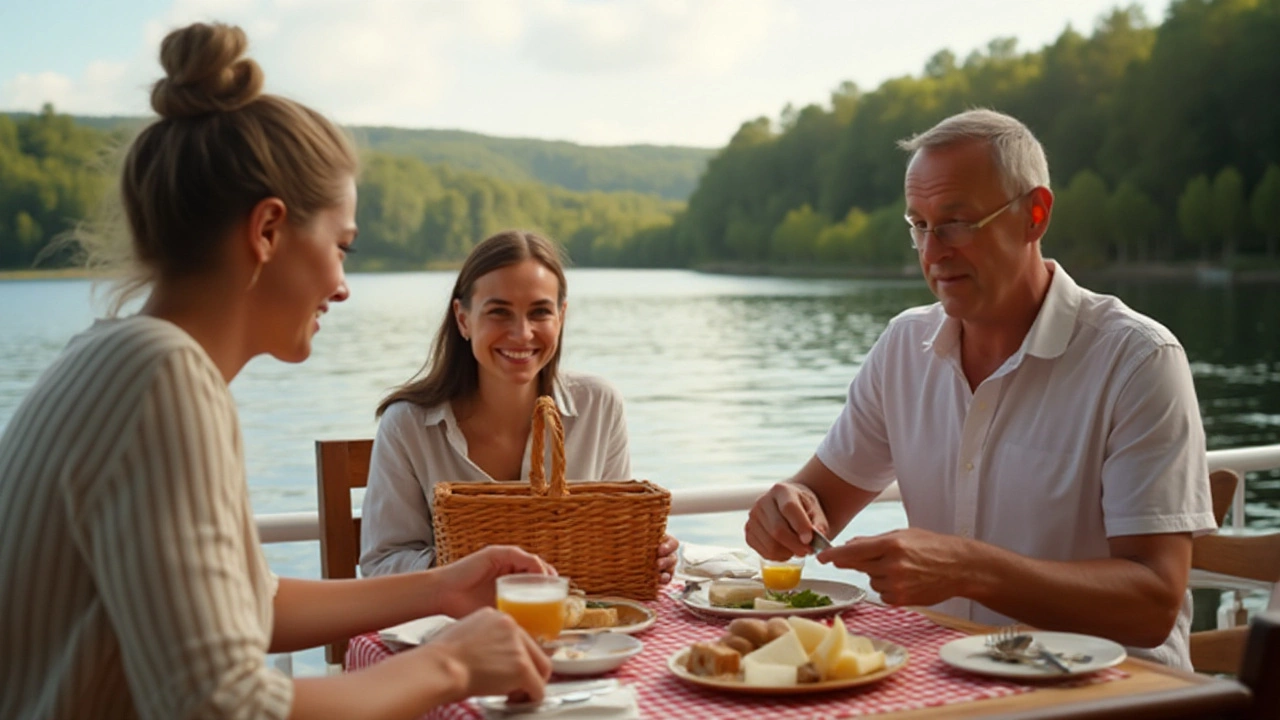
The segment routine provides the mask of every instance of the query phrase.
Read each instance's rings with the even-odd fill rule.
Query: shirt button
[[[984,411],[988,408],[985,402],[979,402],[978,407],[979,411]]]
[[[972,472],[974,468],[974,466],[972,462],[968,462],[965,466],[965,470],[968,472]]]

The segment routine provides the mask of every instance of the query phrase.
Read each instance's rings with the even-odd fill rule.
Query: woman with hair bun
[[[495,577],[512,572],[554,573],[539,559],[515,548],[494,547],[442,569],[365,580],[315,581],[276,578],[267,568],[250,508],[239,424],[228,385],[250,359],[263,353],[288,362],[305,361],[324,312],[349,296],[342,265],[354,242],[357,158],[349,142],[333,124],[308,107],[262,92],[262,71],[244,54],[247,42],[239,27],[197,24],[169,33],[160,49],[166,76],[155,84],[150,102],[160,118],[144,129],[127,151],[119,186],[128,232],[127,247],[120,253],[102,236],[82,239],[94,266],[129,260],[110,315],[71,340],[20,405],[0,441],[0,718],[408,718],[471,695],[522,692],[539,699],[550,670],[548,658],[510,618],[492,609]],[[291,652],[438,612],[461,618],[429,643],[360,672],[332,677],[292,679],[267,665],[267,652]],[[139,314],[115,318],[125,299],[149,289]]]

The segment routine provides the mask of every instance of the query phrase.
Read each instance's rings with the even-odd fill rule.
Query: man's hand
[[[557,574],[553,568],[538,557],[514,546],[490,546],[451,563],[425,572],[433,576],[432,588],[436,595],[435,611],[454,617],[463,617],[480,608],[493,607],[496,601],[495,581],[499,576],[516,573]]]
[[[829,527],[820,502],[812,490],[807,487],[791,482],[783,482],[775,485],[757,500],[750,512],[745,528],[746,542],[763,557],[774,560],[784,560],[791,557],[809,554],[814,528],[827,534]]]
[[[678,540],[669,534],[665,534],[658,546],[657,559],[657,570],[659,577],[659,586],[664,585],[670,582],[677,563],[677,557],[676,552],[679,544]]]
[[[414,651],[447,661],[449,668],[456,673],[461,696],[519,694],[536,702],[543,698],[545,683],[552,669],[550,659],[527,633],[519,627],[511,617],[492,608],[482,608],[445,629],[430,642]]]
[[[816,558],[822,562],[831,562],[837,567],[853,569],[866,573],[870,578],[872,587],[886,603],[893,605],[933,605],[964,593],[967,574],[973,568],[966,561],[968,540],[918,529],[902,529],[875,536],[855,538],[844,545],[822,552]]]

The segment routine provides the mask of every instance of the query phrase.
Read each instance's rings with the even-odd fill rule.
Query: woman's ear
[[[452,300],[452,309],[457,329],[464,340],[470,341],[470,330],[468,325],[469,319],[466,310],[458,299]]]
[[[250,212],[246,228],[246,238],[257,263],[262,264],[269,262],[278,249],[282,232],[288,221],[287,205],[278,197],[268,197],[258,202]]]

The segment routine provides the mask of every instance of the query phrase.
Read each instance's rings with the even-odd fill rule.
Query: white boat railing
[[[672,489],[671,515],[689,515],[748,510],[759,496],[768,489],[769,485],[728,485],[693,489]],[[272,543],[318,541],[320,537],[319,518],[317,512],[294,512],[256,515],[261,543]],[[1227,468],[1242,473],[1280,468],[1280,444],[1210,451],[1207,455],[1210,471]],[[1238,528],[1244,527],[1244,493],[1242,484],[1237,490],[1233,501],[1232,526]],[[876,498],[875,502],[895,502],[901,499],[897,486],[893,484]]]

